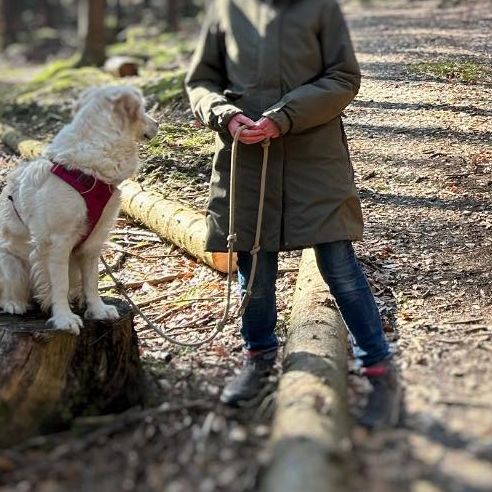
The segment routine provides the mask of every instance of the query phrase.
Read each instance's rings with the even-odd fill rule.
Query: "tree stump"
[[[79,337],[45,327],[47,316],[37,311],[21,316],[0,313],[0,446],[12,445],[31,435],[60,430],[67,427],[74,417],[119,412],[143,402],[142,371],[139,356],[137,335],[133,327],[133,315],[128,305],[119,300],[106,297],[105,301],[117,307],[121,316],[118,320],[107,321],[85,320]]]

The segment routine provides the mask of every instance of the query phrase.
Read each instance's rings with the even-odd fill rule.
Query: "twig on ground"
[[[120,284],[127,289],[132,288],[137,288],[141,286],[146,283],[152,285],[156,285],[172,281],[182,276],[182,274],[174,274],[165,276],[139,280],[135,281],[123,282],[120,281]],[[109,285],[104,285],[99,288],[99,291],[104,291],[109,290],[114,288],[118,288],[117,284],[113,283]],[[153,303],[156,298],[154,298],[149,301]],[[137,303],[137,306],[141,307],[141,305]],[[157,297],[163,297],[162,296]]]
[[[442,324],[474,324],[483,321],[484,319],[483,317],[480,317],[476,318],[467,318],[451,320],[446,320],[442,321]]]

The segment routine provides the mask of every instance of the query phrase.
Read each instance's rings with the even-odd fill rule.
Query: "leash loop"
[[[131,299],[126,292],[123,285],[114,275],[105,259],[101,255],[101,260],[107,272],[124,298],[142,318],[150,328],[170,343],[184,347],[198,347],[208,343],[217,337],[224,329],[228,320],[231,302],[234,254],[234,245],[237,241],[237,234],[235,230],[235,219],[237,160],[238,145],[241,134],[248,126],[240,126],[234,137],[231,152],[229,212],[229,232],[227,238],[227,244],[228,262],[226,299],[222,318],[216,324],[213,332],[204,340],[197,342],[181,342],[168,334],[149,319]],[[238,311],[239,316],[243,315],[252,295],[252,290],[257,268],[258,253],[261,248],[260,243],[265,193],[267,168],[269,153],[270,139],[266,139],[261,143],[263,150],[263,156],[257,217],[254,244],[250,251],[252,258],[252,265],[246,291],[242,298]]]

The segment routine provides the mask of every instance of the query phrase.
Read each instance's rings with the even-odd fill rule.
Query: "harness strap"
[[[52,173],[57,176],[77,191],[84,200],[87,208],[87,223],[88,227],[85,234],[76,245],[74,249],[76,249],[84,243],[93,231],[103,213],[106,206],[115,191],[113,186],[93,176],[88,175],[79,170],[73,169],[69,169],[60,164],[55,163],[51,170]]]

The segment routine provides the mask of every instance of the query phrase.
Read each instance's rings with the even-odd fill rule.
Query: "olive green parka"
[[[281,129],[282,136],[271,141],[261,242],[262,249],[268,251],[300,248],[340,240],[358,240],[362,239],[363,221],[341,118],[342,111],[354,98],[360,86],[360,72],[343,16],[335,0],[215,0],[210,9],[186,79],[186,87],[194,114],[202,123],[217,131],[207,215],[208,233],[206,247],[208,251],[227,251],[231,138],[226,126],[234,115],[241,112],[255,121],[265,115],[274,120]],[[237,251],[249,251],[253,244],[258,205],[262,151],[261,144],[239,145],[238,160],[236,207]]]

